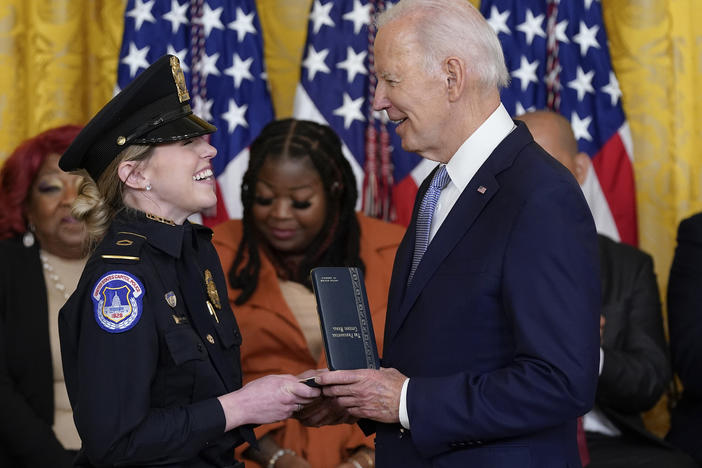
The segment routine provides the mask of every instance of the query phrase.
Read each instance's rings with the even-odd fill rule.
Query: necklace
[[[63,294],[64,300],[68,300],[70,293],[62,282],[60,278],[56,272],[54,268],[49,262],[47,257],[44,252],[40,252],[40,257],[44,271],[46,272],[46,276],[52,281],[54,288],[61,292]]]

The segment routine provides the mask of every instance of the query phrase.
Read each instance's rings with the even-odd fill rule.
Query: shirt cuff
[[[601,375],[602,373],[603,366],[604,362],[604,352],[602,348],[603,347],[600,347],[599,352],[599,374],[597,375]]]
[[[406,397],[409,380],[409,377],[404,381],[401,393],[399,411],[399,415],[400,423],[405,429],[410,430],[410,423],[407,408],[407,402]]]

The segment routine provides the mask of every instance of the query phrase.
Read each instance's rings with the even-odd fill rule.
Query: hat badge
[[[179,59],[174,56],[170,56],[170,64],[172,73],[177,90],[179,102],[183,103],[182,102],[190,100],[189,94],[187,89],[184,75],[180,65]]]

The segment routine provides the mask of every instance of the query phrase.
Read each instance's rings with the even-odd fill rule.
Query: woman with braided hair
[[[330,127],[308,121],[285,119],[269,123],[251,145],[249,165],[242,184],[243,219],[227,221],[214,229],[214,244],[228,278],[229,296],[242,332],[242,367],[245,382],[277,371],[298,375],[309,369],[327,367],[309,275],[311,268],[321,266],[356,266],[364,270],[369,301],[378,347],[382,349],[383,326],[393,259],[405,228],[367,217],[354,211],[358,194],[352,169],[342,152],[340,140]],[[356,425],[340,425],[315,428],[303,426],[296,418],[257,427],[258,450],[244,445],[244,456],[263,467],[366,468],[374,465],[373,443]]]

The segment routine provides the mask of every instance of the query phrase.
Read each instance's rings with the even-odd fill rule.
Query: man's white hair
[[[506,68],[503,52],[498,37],[490,25],[468,0],[401,0],[400,2],[377,16],[375,21],[378,29],[391,22],[411,16],[415,19],[414,32],[417,44],[424,49],[424,68],[429,73],[438,73],[442,62],[449,56],[457,56],[465,61],[469,76],[475,77],[483,87],[506,87],[509,83],[509,75]]]

